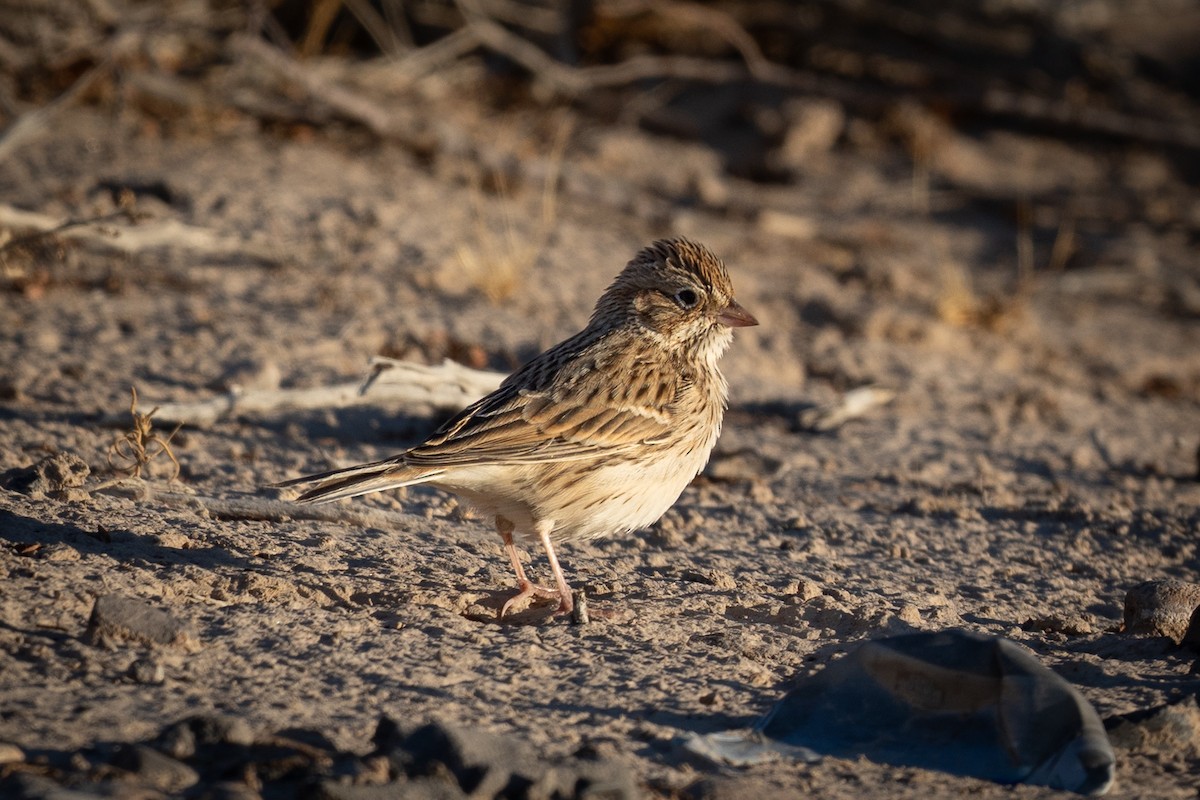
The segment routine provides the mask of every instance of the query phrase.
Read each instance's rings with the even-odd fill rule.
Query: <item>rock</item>
[[[1114,747],[1150,753],[1156,752],[1172,754],[1187,753],[1193,756],[1200,754],[1200,708],[1197,703],[1197,698],[1193,695],[1179,702],[1112,718],[1106,721],[1109,739]]]
[[[785,589],[783,594],[797,598],[801,603],[809,601],[823,594],[823,587],[818,582],[805,578],[793,580]]]
[[[1196,651],[1200,651],[1200,606],[1192,614],[1188,627],[1184,635],[1181,643]]]
[[[83,486],[90,473],[90,468],[83,460],[71,453],[60,453],[47,457],[29,467],[12,469],[0,474],[0,486],[29,496],[35,499],[44,499],[48,497],[58,497],[62,494]]]
[[[155,659],[147,658],[139,658],[131,664],[127,671],[127,675],[137,683],[149,685],[159,685],[165,681],[165,670],[163,664]]]
[[[711,569],[703,572],[696,570],[686,570],[681,574],[682,579],[690,582],[707,584],[719,589],[728,590],[736,589],[736,579],[726,571]]]
[[[212,785],[199,795],[199,800],[261,800],[262,796],[259,792],[243,782],[223,781]]]
[[[197,738],[195,733],[185,720],[184,722],[176,723],[164,729],[155,742],[156,747],[172,757],[179,759],[189,759],[195,754],[197,745]]]
[[[87,634],[89,641],[98,646],[111,646],[115,641],[132,640],[146,644],[175,647],[194,653],[200,646],[199,639],[191,628],[168,613],[153,607],[139,599],[118,595],[106,595],[97,598],[89,622]]]
[[[316,793],[316,800],[467,800],[468,795],[456,786],[434,778],[424,778],[415,780],[404,779],[386,784],[369,786],[342,784],[329,780],[321,783]]]
[[[65,789],[49,777],[39,774],[16,772],[0,779],[0,797],[22,800],[102,800],[103,796],[97,792],[92,792],[85,789],[75,790]]]
[[[423,783],[440,776],[452,777],[456,785],[449,788],[473,797],[521,797],[537,800],[556,798],[604,798],[608,800],[632,799],[639,796],[630,771],[613,760],[576,758],[547,763],[523,743],[514,739],[477,730],[451,728],[435,721],[406,734],[391,719],[383,718],[374,737],[379,753],[387,756],[397,771],[411,779],[405,790],[414,783],[422,783],[422,791],[436,791]],[[459,797],[453,791],[449,794],[414,794],[415,797]],[[380,794],[371,797],[400,796]]]
[[[139,744],[121,746],[112,760],[112,764],[131,773],[141,783],[168,793],[178,793],[195,785],[201,779],[195,769],[148,746]]]
[[[198,746],[221,745],[231,745],[241,747],[250,747],[256,739],[254,732],[246,722],[239,718],[217,714],[196,715],[166,727],[156,740],[155,746],[173,757],[183,759],[191,758],[195,753]]]
[[[386,753],[398,770],[412,777],[435,775],[439,764],[453,775],[459,787],[473,796],[492,797],[507,793],[509,786],[520,782],[515,776],[537,772],[536,757],[519,742],[499,737],[477,730],[454,729],[437,723],[429,723],[396,742]]]
[[[0,741],[0,765],[18,763],[22,763],[25,759],[24,752],[17,746],[8,742],[4,742]]]
[[[1188,631],[1194,613],[1200,606],[1200,585],[1173,580],[1146,581],[1130,589],[1126,595],[1122,631],[1129,634],[1159,636],[1165,636],[1180,644]]]

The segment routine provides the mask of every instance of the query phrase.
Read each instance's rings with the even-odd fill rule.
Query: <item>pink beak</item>
[[[735,300],[731,300],[729,304],[723,310],[718,313],[716,318],[718,322],[731,328],[755,326],[759,324],[758,320],[741,306]]]

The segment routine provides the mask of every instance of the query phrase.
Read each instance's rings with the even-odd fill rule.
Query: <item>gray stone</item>
[[[155,608],[139,599],[118,595],[106,595],[97,598],[89,622],[87,634],[90,642],[99,646],[113,646],[117,641],[130,640],[150,645],[175,647],[191,652],[198,650],[200,646],[199,638],[190,627],[166,612]]]

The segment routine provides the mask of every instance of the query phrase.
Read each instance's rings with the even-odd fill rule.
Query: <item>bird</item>
[[[517,590],[500,609],[499,617],[542,598],[559,600],[555,614],[570,614],[575,604],[555,551],[554,542],[629,533],[657,522],[705,466],[720,434],[729,388],[717,362],[733,340],[732,329],[760,324],[737,300],[725,265],[708,247],[683,237],[656,241],[637,252],[598,299],[586,328],[529,360],[492,392],[452,417],[423,442],[391,458],[284,481],[276,486],[309,486],[295,500],[301,503],[322,503],[423,483],[454,494],[493,519],[517,578]],[[554,579],[554,588],[543,587],[527,579],[514,536],[542,545]]]

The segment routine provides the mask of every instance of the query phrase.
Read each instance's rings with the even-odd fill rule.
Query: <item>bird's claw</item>
[[[503,619],[510,611],[520,611],[528,607],[536,598],[557,598],[561,601],[557,613],[570,613],[571,605],[568,600],[563,599],[557,590],[544,587],[527,580],[519,583],[518,592],[508,599],[502,607],[499,613],[499,618]]]

